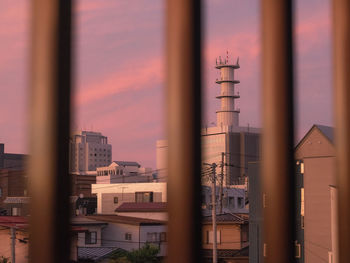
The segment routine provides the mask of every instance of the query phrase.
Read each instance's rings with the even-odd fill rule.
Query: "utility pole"
[[[212,212],[212,216],[213,234],[213,263],[217,263],[217,233],[216,214],[216,166],[218,166],[214,163],[211,165],[212,169]]]
[[[224,172],[224,160],[225,154],[226,153],[222,152],[221,170],[221,173],[220,178],[221,176],[220,184],[219,197],[219,201],[220,205],[219,214],[222,214],[223,210],[223,188]]]
[[[12,227],[10,228],[11,234],[11,259],[12,261],[10,262],[15,263],[15,249],[16,235],[16,231],[14,227]]]

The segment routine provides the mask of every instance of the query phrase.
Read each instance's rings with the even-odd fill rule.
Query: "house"
[[[298,144],[295,149],[295,157],[297,161],[303,165],[301,173],[303,176],[303,186],[300,192],[304,201],[304,208],[302,212],[299,216],[303,218],[304,240],[304,258],[306,263],[311,263],[323,261],[329,261],[335,249],[332,244],[332,232],[331,213],[332,209],[331,202],[331,186],[336,186],[335,170],[336,168],[333,128],[321,125],[314,125],[306,134]]]
[[[217,229],[217,251],[218,259],[224,262],[248,262],[248,217],[246,214],[242,214],[224,213],[226,214],[216,215]],[[203,217],[202,238],[202,246],[204,255],[207,261],[212,262],[213,235],[212,220],[212,216],[207,216]]]
[[[115,209],[125,202],[147,203],[158,202],[167,202],[167,184],[163,182],[153,182],[149,183],[131,183],[109,184],[92,184],[92,193],[97,195],[97,214],[115,214]]]
[[[115,209],[116,214],[121,216],[125,216],[142,218],[146,218],[160,220],[167,220],[168,218],[167,207],[167,203],[165,202],[140,203],[132,202],[125,202]]]
[[[77,249],[78,258],[83,258],[88,254],[96,256],[96,253],[100,253],[100,256],[106,256],[101,254],[101,250],[109,253],[118,249],[129,251],[143,247],[147,242],[155,245],[160,248],[159,256],[166,256],[167,236],[167,230],[166,221],[150,219],[131,217],[116,215],[110,215],[103,214],[99,215],[75,217],[72,221],[72,225],[76,227],[82,227],[86,229],[86,231],[78,234]],[[110,248],[108,249],[102,250],[102,248]]]

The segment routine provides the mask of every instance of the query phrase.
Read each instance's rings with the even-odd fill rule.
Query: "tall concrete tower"
[[[239,93],[235,91],[235,85],[241,82],[234,79],[234,70],[240,68],[238,58],[236,64],[230,64],[229,62],[228,53],[226,57],[223,62],[221,57],[219,57],[219,60],[216,60],[216,68],[220,70],[220,78],[216,80],[216,84],[220,84],[221,88],[220,96],[215,97],[221,100],[221,109],[216,112],[217,116],[217,127],[229,126],[238,127],[239,125],[239,114],[240,110],[235,107],[235,99],[240,98]]]

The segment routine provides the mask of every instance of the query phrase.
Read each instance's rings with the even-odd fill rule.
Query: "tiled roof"
[[[30,202],[30,197],[6,197],[6,200],[5,198],[4,203],[17,204],[26,204]]]
[[[140,167],[140,164],[136,162],[130,161],[113,161],[113,162],[118,164],[120,166],[135,166]]]
[[[119,250],[122,251],[124,251],[122,249],[114,247],[78,247],[78,258],[81,259],[90,259],[94,261],[94,262],[99,260],[107,256],[111,253]]]
[[[90,219],[85,216],[75,216],[70,219],[71,225],[77,226],[81,226],[86,225],[84,226],[91,225],[107,225],[107,223],[103,221],[93,220],[95,219]]]
[[[130,202],[126,202],[122,204],[117,208],[116,207],[115,212],[165,212],[167,207],[167,203],[165,202],[160,202],[140,203]]]
[[[224,224],[231,223],[238,224],[242,224],[246,222],[248,217],[241,214],[225,213],[226,214],[222,214],[216,215],[216,220],[218,224],[222,223]],[[210,216],[207,216],[203,217],[203,222],[204,224],[211,223],[212,221],[212,217]]]
[[[123,216],[106,214],[99,214],[91,216],[86,216],[86,218],[99,221],[111,223],[120,223],[134,225],[159,225],[166,224],[166,221],[152,219]]]
[[[0,216],[0,226],[7,227],[11,227],[23,229],[28,227],[28,219],[27,217],[17,216]]]

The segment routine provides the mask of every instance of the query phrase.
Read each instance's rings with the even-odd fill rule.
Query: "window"
[[[160,241],[162,242],[166,242],[167,241],[166,238],[166,232],[161,232],[160,235]]]
[[[157,232],[153,232],[151,233],[147,233],[147,242],[155,242],[159,241],[158,237],[158,233]]]
[[[235,198],[233,197],[228,197],[228,202],[229,208],[235,208]]]
[[[213,242],[213,231],[207,231],[207,242],[205,243],[209,244],[212,244]],[[221,243],[221,233],[218,229],[217,231],[217,242],[218,244]]]
[[[118,197],[114,197],[114,203],[117,204],[118,202]]]
[[[153,192],[136,192],[135,195],[135,202],[138,203],[146,203],[153,202]]]
[[[85,244],[96,244],[97,242],[97,232],[93,231],[95,232],[91,232],[89,231],[85,233]]]
[[[242,197],[238,197],[238,206],[239,208],[243,208],[244,206],[243,198]]]
[[[12,216],[20,216],[21,214],[21,208],[16,207],[12,207],[11,212]]]
[[[301,246],[296,240],[295,243],[295,258],[301,258]]]
[[[130,233],[125,233],[125,240],[127,240],[131,241],[132,239],[132,234]]]

